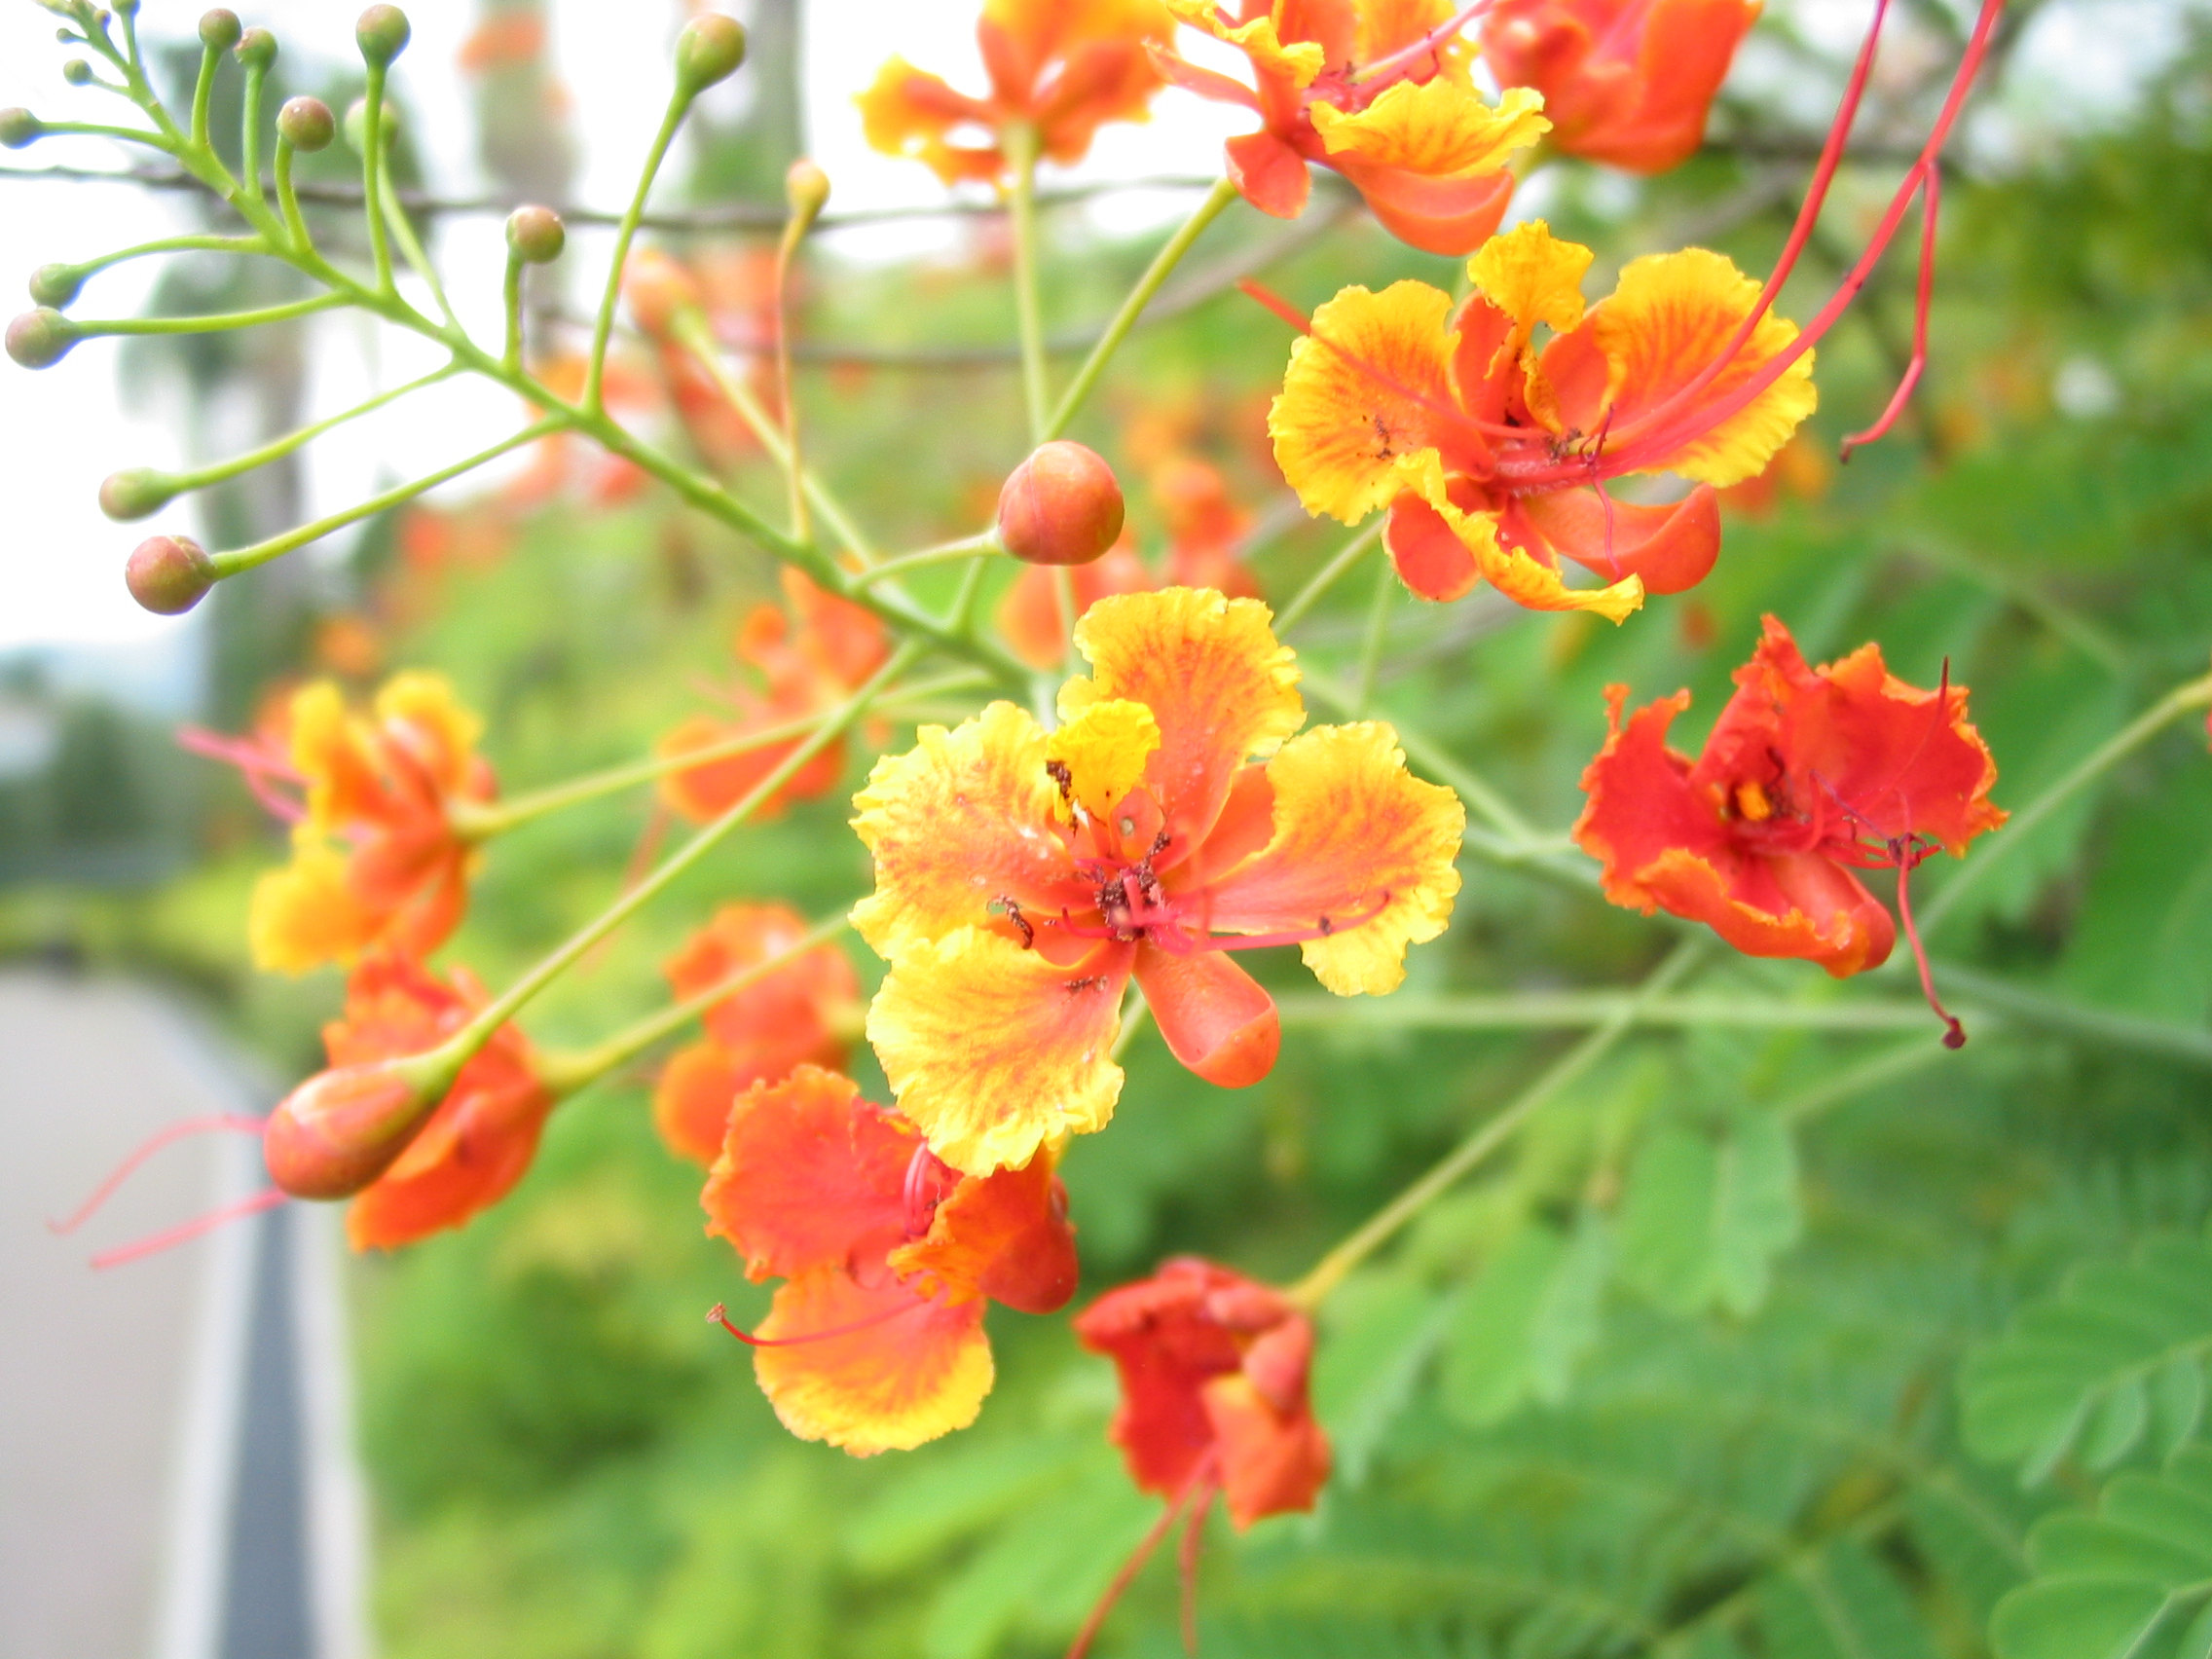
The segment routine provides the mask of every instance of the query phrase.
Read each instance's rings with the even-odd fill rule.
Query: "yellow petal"
[[[1543,95],[1528,88],[1508,89],[1494,108],[1464,79],[1442,73],[1421,84],[1404,80],[1392,86],[1364,110],[1352,114],[1318,101],[1309,110],[1314,129],[1332,157],[1351,157],[1375,166],[1401,168],[1431,178],[1463,178],[1501,171],[1515,152],[1535,144],[1552,125],[1542,114]]]
[[[908,944],[984,921],[991,902],[1005,896],[1049,909],[1058,903],[1056,883],[1072,878],[1072,864],[1052,826],[1060,794],[1047,770],[1047,736],[1028,712],[1000,701],[954,729],[921,726],[914,750],[878,760],[865,789],[855,797],[854,828],[875,858],[877,890],[852,910],[853,925],[878,953],[894,960]]]
[[[350,963],[376,935],[378,918],[361,903],[348,881],[346,858],[303,825],[295,834],[295,855],[288,866],[265,872],[257,881],[249,906],[248,946],[257,970],[299,975],[330,962]]]
[[[412,670],[396,675],[380,689],[374,706],[378,720],[403,722],[427,735],[434,753],[416,755],[428,765],[441,790],[458,793],[464,786],[468,761],[482,733],[482,720],[460,702],[449,681],[443,675]]]
[[[1531,220],[1489,240],[1468,263],[1468,276],[1477,290],[1515,322],[1515,348],[1527,346],[1532,326],[1541,321],[1561,334],[1577,328],[1586,311],[1580,284],[1594,258],[1590,248],[1553,237],[1545,220]]]
[[[1124,1076],[1109,1055],[1119,1023],[1119,1001],[1127,972],[1127,947],[1105,946],[1096,956],[1119,955],[1120,971],[1101,974],[1091,965],[1064,969],[992,932],[965,928],[939,941],[917,940],[899,953],[869,1011],[866,1030],[903,1116],[921,1130],[940,1159],[972,1175],[1027,1163],[1039,1148],[1065,1135],[1098,1130],[1110,1118]]]
[[[1465,812],[1454,791],[1412,777],[1391,726],[1378,722],[1318,727],[1290,741],[1267,766],[1273,796],[1273,837],[1266,849],[1209,891],[1211,923],[1217,930],[1251,933],[1309,930],[1318,925],[1369,918],[1300,945],[1305,962],[1326,988],[1340,995],[1386,993],[1402,982],[1407,945],[1435,938],[1445,929],[1461,883],[1456,865],[1465,826]]]
[[[1274,16],[1270,15],[1239,25],[1231,25],[1211,0],[1164,0],[1169,12],[1180,21],[1205,31],[1217,39],[1244,51],[1261,78],[1287,82],[1293,87],[1303,89],[1318,76],[1325,63],[1325,51],[1318,42],[1282,43]]]
[[[1151,710],[1142,703],[1126,699],[1094,701],[1051,735],[1047,744],[1048,763],[1065,766],[1073,798],[1093,818],[1103,818],[1143,777],[1149,756],[1160,748],[1162,733]]]
[[[1280,394],[1271,408],[1269,426],[1277,463],[1308,511],[1354,524],[1409,489],[1424,496],[1444,488],[1438,438],[1446,416],[1454,409],[1449,369],[1458,336],[1447,325],[1453,303],[1444,291],[1406,279],[1378,294],[1357,286],[1346,288],[1314,312],[1310,334],[1294,343]]]

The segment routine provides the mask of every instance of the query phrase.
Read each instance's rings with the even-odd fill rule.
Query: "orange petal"
[[[994,933],[968,928],[938,940],[916,940],[900,951],[867,1014],[867,1033],[905,1118],[919,1127],[940,1159],[974,1175],[1027,1163],[1041,1148],[1071,1134],[1098,1130],[1109,1119],[1123,1084],[1123,1071],[1110,1057],[1132,947],[1106,943],[1076,968],[1060,967]]]
[[[1433,496],[1443,491],[1442,447],[1449,441],[1455,411],[1449,371],[1456,337],[1448,326],[1452,299],[1429,285],[1406,279],[1378,294],[1357,286],[1346,288],[1314,312],[1310,335],[1294,342],[1281,391],[1271,407],[1269,425],[1277,464],[1308,511],[1353,525],[1405,491]]]
[[[346,857],[314,836],[304,824],[296,832],[291,864],[258,877],[248,913],[248,943],[253,962],[262,971],[300,975],[329,962],[349,963],[358,956],[376,936],[378,917],[355,897],[349,882]]]
[[[1516,182],[1510,171],[1436,176],[1402,167],[1381,166],[1348,156],[1335,160],[1338,170],[1360,191],[1367,206],[1385,230],[1415,248],[1446,256],[1464,255],[1495,232],[1509,204]]]
[[[1304,156],[1270,130],[1229,138],[1224,147],[1226,172],[1240,195],[1255,208],[1277,218],[1296,218],[1305,208],[1310,193],[1310,176]]]
[[[1179,956],[1146,944],[1138,950],[1135,971],[1144,997],[1172,1053],[1191,1071],[1219,1087],[1235,1088],[1254,1085],[1271,1073],[1280,1048],[1280,1018],[1270,994],[1225,952],[1213,949]]]
[[[1208,889],[1200,901],[1215,930],[1236,933],[1302,931],[1374,912],[1365,922],[1301,944],[1304,961],[1325,987],[1339,995],[1385,993],[1402,981],[1406,946],[1437,937],[1448,923],[1460,879],[1456,863],[1464,830],[1464,810],[1453,791],[1410,776],[1392,727],[1380,721],[1316,728],[1287,743],[1267,768],[1274,793],[1274,836],[1268,849]]]
[[[745,970],[781,957],[781,964],[740,990],[710,1005],[703,1019],[713,1040],[733,1055],[742,1052],[766,1064],[777,1054],[789,1054],[778,1073],[834,1044],[831,1023],[859,1010],[859,982],[847,957],[827,941],[798,954],[791,954],[809,932],[804,917],[782,903],[722,905],[663,968],[678,998],[702,994]]]
[[[994,126],[994,113],[989,106],[956,92],[940,77],[917,69],[895,55],[884,63],[872,85],[854,99],[862,114],[864,135],[870,146],[886,154],[921,161],[948,184],[974,178],[994,179],[1004,165],[995,144],[987,150],[952,146],[946,139],[955,129]]]
[[[399,1247],[445,1229],[460,1227],[505,1197],[529,1169],[553,1102],[526,1072],[520,1075],[495,1055],[487,1066],[488,1051],[472,1060],[435,1113],[390,1168],[353,1199],[347,1216],[348,1236],[355,1249]]]
[[[1024,565],[1007,590],[997,614],[1000,627],[1016,655],[1031,666],[1045,671],[1058,667],[1063,659],[1072,619],[1062,619],[1055,569]],[[1156,585],[1155,577],[1125,539],[1095,561],[1070,570],[1077,618],[1097,600],[1114,594],[1147,591]]]
[[[1719,253],[1693,248],[1635,259],[1623,271],[1614,294],[1594,308],[1581,328],[1555,339],[1542,354],[1542,370],[1557,392],[1563,420],[1586,433],[1608,429],[1611,447],[1676,433],[1683,435],[1641,469],[1673,470],[1697,481],[1723,487],[1758,474],[1817,406],[1812,351],[1807,351],[1748,406],[1706,431],[1703,413],[1746,384],[1797,338],[1796,325],[1769,312],[1720,374],[1683,410],[1662,418],[1646,434],[1639,421],[1698,376],[1718,355],[1756,303],[1761,287]]]
[[[1212,0],[1163,0],[1172,17],[1246,53],[1259,79],[1298,90],[1309,85],[1325,67],[1326,52],[1318,42],[1298,40],[1282,42],[1272,13],[1233,25]]]
[[[1642,579],[1632,573],[1599,588],[1568,588],[1555,568],[1522,548],[1501,545],[1496,513],[1481,509],[1463,511],[1445,497],[1422,498],[1407,495],[1394,502],[1386,539],[1403,577],[1422,597],[1453,598],[1469,590],[1468,568],[1515,603],[1538,610],[1591,610],[1617,623],[1642,606]],[[1451,552],[1445,536],[1457,540],[1468,562],[1462,565]]]
[[[720,1154],[730,1116],[741,1089],[737,1069],[726,1051],[710,1043],[697,1043],[677,1051],[665,1065],[654,1088],[653,1109],[655,1124],[664,1141],[676,1154],[711,1166]]]
[[[1326,1435],[1302,1400],[1295,1410],[1281,1410],[1263,1397],[1247,1376],[1236,1374],[1207,1382],[1200,1395],[1218,1449],[1225,1499],[1233,1523],[1239,1531],[1271,1514],[1310,1511],[1331,1470],[1331,1454]]]
[[[1832,977],[1842,977],[1882,965],[1894,944],[1895,929],[1889,913],[1849,871],[1814,855],[1746,862],[1729,875],[1690,851],[1673,847],[1636,872],[1636,884],[1668,912],[1710,925],[1728,944],[1750,956],[1794,958],[1816,961]]]
[[[714,819],[750,794],[799,747],[802,739],[794,737],[756,747],[662,776],[658,793],[666,805],[688,821],[699,824]],[[806,705],[770,704],[739,721],[720,721],[705,716],[688,717],[655,743],[655,755],[665,759],[733,741],[752,731],[782,724],[807,715]],[[755,811],[754,822],[765,822],[780,814],[791,801],[817,798],[836,786],[845,761],[842,743],[833,743],[811,758]]]
[[[1271,754],[1305,720],[1293,652],[1276,643],[1268,607],[1256,600],[1230,600],[1215,590],[1171,589],[1104,599],[1088,611],[1076,630],[1076,643],[1093,673],[1063,684],[1058,704],[1063,719],[1074,719],[1094,703],[1126,698],[1150,709],[1162,738],[1144,773],[1176,840],[1161,866],[1186,856],[1210,830],[1246,757]]]
[[[728,1238],[746,1258],[750,1277],[793,1276],[878,1253],[904,1236],[906,1175],[919,1140],[911,1126],[861,1098],[850,1079],[803,1065],[779,1085],[757,1085],[734,1103],[721,1150],[702,1195],[710,1233]]]
[[[854,828],[875,858],[876,891],[854,907],[853,924],[874,949],[894,961],[909,947],[987,919],[989,904],[1004,896],[1048,914],[1088,904],[1090,891],[1076,878],[1070,855],[1055,827],[1060,793],[1047,771],[1047,735],[1027,712],[1000,701],[949,732],[939,726],[919,727],[914,750],[878,760],[866,787],[855,798]]]
[[[980,1300],[951,1306],[930,1305],[894,1279],[874,1288],[863,1287],[839,1266],[825,1266],[794,1278],[776,1292],[770,1312],[755,1334],[791,1345],[755,1349],[756,1378],[786,1427],[800,1438],[827,1442],[858,1456],[916,1447],[973,1422],[994,1381]],[[855,1325],[864,1328],[817,1340],[804,1339]]]
[[[1670,594],[1691,589],[1711,571],[1720,548],[1721,527],[1718,498],[1711,485],[1699,485],[1683,500],[1658,505],[1641,505],[1604,498],[1594,489],[1567,489],[1519,497],[1514,503],[1525,526],[1534,532],[1553,554],[1566,557],[1611,580],[1638,575],[1647,593]]]
[[[1006,1168],[984,1177],[967,1177],[936,1207],[927,1235],[889,1252],[888,1266],[921,1294],[956,1301],[979,1295],[1024,1312],[1045,1315],[1058,1310],[1074,1295],[1079,1273],[1073,1232],[1066,1219],[1066,1194],[1054,1172],[1055,1157],[1043,1150],[1022,1168]]]

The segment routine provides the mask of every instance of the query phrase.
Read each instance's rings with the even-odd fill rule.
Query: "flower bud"
[[[91,84],[94,78],[94,71],[90,61],[82,58],[72,58],[63,63],[61,73],[65,82],[74,87],[82,87]]]
[[[218,578],[211,558],[190,537],[156,535],[138,544],[126,564],[126,583],[135,601],[145,609],[163,615],[180,614],[195,607]]]
[[[729,77],[744,62],[747,47],[747,32],[735,19],[719,14],[708,13],[692,19],[681,32],[675,50],[678,88],[685,96],[692,96]]]
[[[235,13],[225,8],[213,8],[202,15],[197,30],[204,47],[217,52],[227,51],[239,44],[243,31],[241,22]]]
[[[7,326],[5,346],[8,355],[20,366],[30,369],[44,369],[59,361],[75,344],[78,336],[75,326],[59,312],[50,307],[42,307],[16,316]]]
[[[170,475],[149,468],[131,468],[111,473],[101,484],[98,494],[99,504],[104,515],[115,522],[128,522],[145,518],[167,504],[178,493],[176,482]]]
[[[278,113],[276,124],[279,135],[301,153],[314,153],[326,148],[335,136],[336,123],[331,109],[319,98],[302,95],[287,100]]]
[[[830,193],[830,182],[826,172],[811,159],[802,157],[793,163],[786,175],[786,195],[792,216],[795,221],[810,222],[823,210]]]
[[[377,3],[361,13],[356,24],[356,42],[363,57],[371,66],[387,65],[403,52],[411,37],[411,27],[405,15],[397,6]]]
[[[59,263],[51,263],[34,269],[27,285],[30,296],[38,306],[53,308],[66,307],[76,298],[85,279],[85,273],[80,267]]]
[[[689,271],[672,256],[657,248],[647,247],[632,251],[625,265],[622,282],[622,295],[634,320],[643,331],[656,339],[666,337],[681,313],[704,312],[702,293]]]
[[[1008,477],[999,498],[997,520],[1000,538],[1011,555],[1034,565],[1080,566],[1101,557],[1119,538],[1124,519],[1124,496],[1109,464],[1093,451],[1070,440],[1054,440],[1041,446]]]
[[[565,246],[565,226],[558,213],[543,205],[526,205],[516,209],[507,219],[505,231],[508,246],[524,262],[534,264],[549,263],[560,256]]]
[[[235,55],[240,63],[249,70],[266,71],[275,61],[278,54],[278,42],[273,32],[264,27],[255,26],[246,29],[235,50]]]
[[[398,1064],[383,1061],[333,1068],[314,1075],[292,1091],[272,1113],[263,1131],[264,1160],[273,1180],[284,1193],[302,1198],[328,1199],[350,1197],[373,1183],[399,1158],[437,1103],[437,1096],[428,1092]]]
[[[28,109],[17,105],[0,110],[0,145],[12,149],[20,149],[35,141],[44,130],[44,124]]]
[[[344,131],[348,145],[357,154],[366,155],[368,106],[366,97],[355,99],[350,107],[344,121]],[[379,143],[388,150],[395,138],[399,128],[398,109],[389,99],[383,101],[379,129]]]

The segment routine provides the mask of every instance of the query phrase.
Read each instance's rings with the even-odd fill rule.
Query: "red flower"
[[[846,956],[827,942],[793,958],[707,1010],[704,1039],[674,1053],[663,1072],[653,1101],[656,1124],[672,1150],[708,1165],[719,1154],[733,1101],[756,1084],[779,1082],[801,1062],[840,1070],[863,1014],[858,978]],[[807,934],[805,920],[781,904],[726,904],[664,967],[678,999],[697,996],[750,967],[789,951]]]
[[[1900,914],[1913,929],[1904,878],[1936,845],[1959,856],[1974,835],[2000,826],[2008,815],[1986,798],[1997,775],[1994,760],[1967,716],[1965,688],[1918,689],[1889,675],[1873,644],[1817,671],[1808,668],[1785,625],[1770,615],[1758,649],[1735,677],[1738,687],[1695,762],[1665,747],[1668,725],[1691,701],[1686,690],[1647,706],[1622,722],[1626,687],[1608,687],[1612,732],[1581,781],[1589,800],[1573,830],[1578,843],[1604,866],[1604,891],[1614,903],[1702,920],[1747,955],[1810,958],[1840,977],[1881,965],[1895,943],[1892,918],[1853,872],[1869,866],[1898,868]]]
[[[1480,39],[1483,56],[1503,87],[1529,87],[1542,93],[1555,146],[1566,153],[1646,174],[1664,171],[1690,158],[1702,143],[1707,115],[1741,40],[1760,12],[1760,0],[1498,0],[1483,18]]]
[[[506,1196],[528,1169],[554,1101],[536,1075],[532,1048],[519,1029],[507,1024],[462,1067],[450,1089],[387,1169],[355,1197],[348,1216],[348,1235],[356,1249],[404,1245],[446,1228],[458,1228]],[[365,960],[350,977],[344,1017],[325,1025],[323,1036],[331,1067],[343,1068],[425,1052],[452,1036],[490,1001],[484,987],[463,968],[454,968],[447,981],[407,957],[380,956]]]
[[[803,1064],[780,1085],[757,1085],[734,1104],[720,1156],[702,1195],[711,1232],[728,1238],[745,1258],[750,1278],[783,1277],[768,1316],[752,1336],[735,1329],[717,1309],[711,1316],[756,1346],[756,1376],[787,1428],[800,1437],[827,1441],[858,1456],[911,1448],[972,1422],[994,1379],[982,1312],[987,1299],[1032,1314],[1056,1311],[1074,1292],[1078,1261],[1051,1151],[986,1177],[964,1176],[932,1157],[912,1124],[863,1099],[846,1078]]]

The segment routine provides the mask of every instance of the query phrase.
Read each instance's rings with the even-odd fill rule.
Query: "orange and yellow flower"
[[[779,1082],[802,1062],[841,1071],[850,1040],[858,1034],[862,1005],[859,982],[848,958],[832,944],[823,943],[796,956],[707,1009],[704,1038],[673,1053],[655,1088],[654,1117],[664,1140],[681,1155],[711,1165],[719,1153],[733,1101],[756,1084]],[[750,968],[793,950],[809,932],[804,918],[782,904],[725,904],[664,967],[678,1000],[692,999]]]
[[[1608,687],[1612,733],[1581,780],[1589,800],[1572,832],[1583,849],[1601,862],[1606,898],[1648,913],[1656,908],[1712,926],[1730,945],[1751,956],[1809,958],[1839,978],[1881,965],[1896,942],[1893,919],[1853,871],[1895,866],[1902,878],[1936,845],[1957,856],[1975,835],[2003,825],[2007,814],[1988,799],[1997,767],[1967,714],[1966,688],[1915,689],[1888,673],[1873,644],[1817,671],[1808,667],[1785,625],[1769,616],[1755,655],[1734,676],[1738,686],[1695,762],[1665,746],[1668,726],[1690,703],[1685,690],[1622,719],[1627,687]]]
[[[1095,1130],[1109,1119],[1124,1077],[1112,1054],[1124,987],[1133,974],[1171,1051],[1196,1073],[1227,1088],[1254,1084],[1272,1068],[1280,1040],[1273,1001],[1225,952],[1296,941],[1321,983],[1339,995],[1387,993],[1403,979],[1406,947],[1443,932],[1456,889],[1464,811],[1452,792],[1410,776],[1390,726],[1374,721],[1308,730],[1292,653],[1274,641],[1266,606],[1209,591],[1173,588],[1103,599],[1078,624],[1074,642],[1093,672],[1061,687],[1058,729],[1049,733],[1024,710],[1001,701],[953,730],[924,726],[912,752],[881,759],[856,803],[855,827],[875,858],[876,890],[853,910],[854,924],[891,969],[869,1011],[867,1032],[903,1111],[946,1161],[975,1172],[1020,1165],[1069,1133]]]
[[[1385,229],[1416,247],[1442,254],[1465,254],[1497,228],[1514,187],[1511,162],[1548,130],[1540,92],[1513,88],[1493,107],[1472,84],[1454,0],[1243,0],[1235,13],[1211,0],[1165,0],[1177,19],[1244,52],[1253,74],[1251,86],[1165,52],[1155,55],[1170,81],[1199,95],[1243,106],[1260,116],[1260,129],[1226,145],[1228,174],[1243,198],[1263,211],[1287,219],[1304,210],[1309,192],[1309,162],[1330,166],[1353,184]]]
[[[257,967],[298,975],[332,960],[350,964],[373,949],[424,956],[448,938],[465,909],[473,848],[452,820],[455,807],[488,802],[497,792],[489,765],[474,752],[481,724],[455,697],[446,680],[433,674],[411,672],[397,675],[381,689],[368,719],[349,712],[335,684],[315,682],[294,694],[287,709],[284,756],[267,755],[260,775],[305,785],[305,809],[295,826],[292,863],[260,878],[251,904],[248,939]]]
[[[857,97],[867,142],[881,152],[921,160],[948,185],[966,180],[997,184],[1010,178],[1007,131],[1017,122],[1034,129],[1037,156],[1066,166],[1087,155],[1098,127],[1112,121],[1144,121],[1162,81],[1146,49],[1171,39],[1172,23],[1157,0],[985,0],[977,34],[991,89],[980,98],[958,92],[940,78],[895,56],[884,64],[871,88]]]
[[[1541,93],[1552,125],[1551,143],[1566,153],[1646,174],[1664,171],[1688,159],[1701,145],[1709,110],[1742,40],[1761,11],[1760,0],[1498,0],[1483,17],[1480,37],[1482,55],[1502,87],[1528,87]]]
[[[352,1199],[346,1226],[355,1249],[398,1247],[449,1228],[457,1228],[504,1198],[527,1171],[555,1100],[539,1080],[532,1048],[518,1028],[506,1024],[463,1066],[449,1089],[390,1166]],[[483,986],[463,968],[454,968],[444,979],[405,956],[380,955],[362,961],[350,977],[344,1017],[324,1026],[324,1041],[331,1067],[347,1067],[427,1052],[467,1023],[490,1000]]]
[[[1445,292],[1408,279],[1378,293],[1350,286],[1318,309],[1293,353],[1269,422],[1279,466],[1309,511],[1356,523],[1378,508],[1390,509],[1385,542],[1406,583],[1426,599],[1454,600],[1484,580],[1531,609],[1589,609],[1619,622],[1650,593],[1680,592],[1705,577],[1719,550],[1717,489],[1756,475],[1816,407],[1811,351],[1788,320],[1756,313],[1760,288],[1719,254],[1694,248],[1631,261],[1611,297],[1586,309],[1579,284],[1593,255],[1533,220],[1489,241],[1467,267],[1476,291],[1456,314]],[[1685,498],[1659,505],[1615,501],[1603,490],[1605,479],[1667,470],[1694,483]],[[1599,588],[1568,588],[1559,571],[1564,557],[1604,577]],[[1533,341],[1539,323],[1552,331],[1540,351]]]
[[[823,591],[799,571],[787,568],[782,574],[789,609],[772,605],[756,606],[740,625],[733,650],[758,683],[739,683],[730,693],[740,715],[735,721],[702,715],[686,719],[660,740],[655,753],[671,760],[695,751],[736,745],[750,734],[794,723],[835,708],[878,668],[889,651],[881,623],[866,609]],[[681,816],[695,822],[713,819],[751,793],[805,740],[792,735],[666,774],[659,789],[663,801]],[[843,766],[843,745],[827,746],[796,772],[755,816],[770,818],[792,801],[817,798],[834,787]]]
[[[1051,1152],[987,1176],[965,1175],[935,1159],[912,1124],[864,1099],[844,1077],[802,1064],[783,1083],[756,1086],[734,1103],[721,1151],[702,1196],[710,1232],[727,1238],[745,1258],[749,1278],[783,1277],[766,1320],[745,1339],[756,1346],[755,1374],[789,1430],[862,1456],[917,1446],[973,1422],[995,1376],[982,1317],[987,1300],[1032,1314],[1057,1311],[1077,1287],[1076,1251]]]

